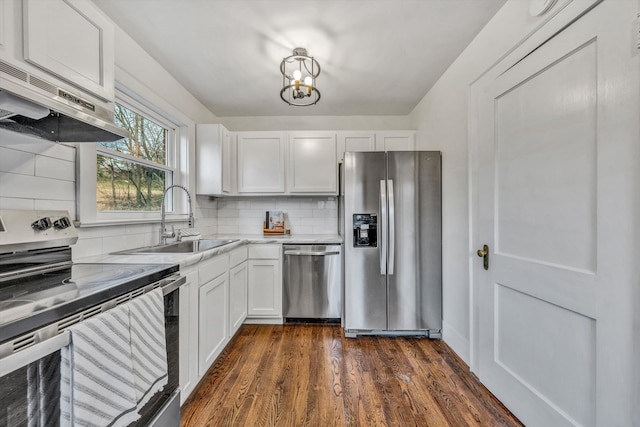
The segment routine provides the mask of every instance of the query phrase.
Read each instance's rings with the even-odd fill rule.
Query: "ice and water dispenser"
[[[353,247],[377,247],[377,213],[359,213],[357,214],[353,214]]]

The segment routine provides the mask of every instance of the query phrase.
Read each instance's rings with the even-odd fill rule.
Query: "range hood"
[[[106,108],[86,97],[81,97],[5,62],[0,60],[0,128],[55,142],[107,142],[119,140],[130,136],[128,131],[113,124],[113,103],[106,103]]]

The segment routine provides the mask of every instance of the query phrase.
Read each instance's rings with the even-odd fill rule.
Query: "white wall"
[[[443,338],[469,364],[470,316],[469,260],[476,261],[469,244],[468,139],[467,127],[468,95],[469,85],[493,65],[512,48],[540,25],[546,17],[532,18],[528,14],[529,1],[509,0],[446,71],[410,115],[410,128],[417,130],[417,149],[434,149],[443,151],[443,289],[444,311]],[[557,8],[566,1],[560,1]]]

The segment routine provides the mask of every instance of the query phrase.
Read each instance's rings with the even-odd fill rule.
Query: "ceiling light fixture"
[[[279,66],[283,77],[283,87],[280,93],[281,99],[289,105],[300,106],[305,106],[314,105],[319,101],[321,96],[316,86],[316,81],[317,77],[320,73],[320,66],[317,60],[312,57],[308,56],[306,49],[298,47],[294,49],[292,55],[284,58]]]

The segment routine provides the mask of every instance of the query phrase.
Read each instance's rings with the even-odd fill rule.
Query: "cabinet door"
[[[186,274],[186,283],[180,289],[180,294],[179,343],[180,347],[179,356],[179,380],[181,391],[181,402],[184,402],[196,385],[198,380],[198,338],[197,334],[198,328],[198,275],[197,270]]]
[[[221,165],[222,177],[222,192],[226,194],[232,193],[232,182],[233,160],[232,151],[235,146],[232,142],[232,136],[226,128],[222,127],[222,160]]]
[[[293,133],[289,133],[289,168],[288,183],[290,193],[326,193],[337,194],[337,146],[335,133]]]
[[[198,341],[199,367],[198,372],[199,376],[204,375],[226,344],[228,339],[228,272],[199,287],[199,310]]]
[[[248,315],[252,317],[282,317],[282,288],[280,260],[248,260],[248,292],[248,306]]]
[[[338,153],[339,161],[344,161],[344,152],[361,152],[376,151],[375,136],[375,132],[340,132],[338,135]]]
[[[376,151],[415,151],[415,131],[386,131],[384,132],[376,132]]]
[[[108,101],[114,101],[114,32],[112,23],[88,0],[24,0],[24,56],[27,61],[58,76],[63,79]]]
[[[248,271],[247,262],[245,261],[230,270],[229,277],[229,302],[229,313],[230,317],[229,326],[229,336],[232,337],[244,321],[247,315],[247,289]]]
[[[232,156],[232,136],[222,125],[216,124],[197,124],[196,132],[197,194],[208,195],[213,195],[230,194],[232,190],[232,183],[231,176],[233,167]]]
[[[267,132],[263,133],[255,132],[242,132],[237,135],[238,173],[238,193],[284,193],[285,189],[284,180],[284,141],[281,133]]]

